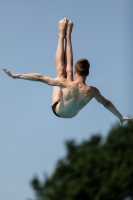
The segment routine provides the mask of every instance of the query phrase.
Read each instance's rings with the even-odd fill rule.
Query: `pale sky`
[[[66,17],[74,22],[74,26],[72,34],[72,39],[74,59],[74,64],[79,58],[86,57],[91,62],[90,75],[87,79],[87,84],[97,87],[105,98],[111,100],[121,113],[128,116],[133,115],[133,72],[132,68],[133,58],[133,0],[113,0],[109,1],[105,0],[80,0],[70,1],[60,0],[56,1],[40,0],[11,0],[0,0],[0,63],[1,69],[5,67],[14,73],[26,73],[37,72],[51,77],[55,77],[55,71],[54,56],[58,39],[57,24],[60,19]],[[52,87],[41,83],[19,80],[14,80],[5,75],[2,70],[0,72],[0,90],[1,94],[0,113],[0,161],[0,200],[26,200],[35,196],[29,183],[36,174],[42,180],[45,172],[49,175],[54,171],[57,160],[65,155],[66,151],[64,144],[66,140],[74,139],[78,142],[89,138],[94,134],[100,133],[105,138],[112,125],[120,121],[94,99],[74,118],[68,119],[57,118],[53,113],[51,109],[51,101]]]

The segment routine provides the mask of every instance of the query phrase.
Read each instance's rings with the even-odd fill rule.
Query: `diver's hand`
[[[17,79],[17,75],[13,74],[8,70],[4,68],[3,67],[3,71],[9,76],[15,79],[16,77]]]
[[[133,117],[129,117],[131,118],[123,116],[122,117],[120,120],[120,126],[122,126],[123,122],[133,120]]]

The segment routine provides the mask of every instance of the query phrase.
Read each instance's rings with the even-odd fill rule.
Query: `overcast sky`
[[[60,0],[56,1],[40,0],[0,0],[0,63],[1,69],[5,67],[15,73],[26,73],[37,72],[51,77],[55,77],[55,71],[54,56],[58,39],[57,24],[60,19],[66,17],[74,22],[74,26],[72,36],[74,63],[80,58],[85,57],[91,62],[90,75],[87,79],[87,84],[97,87],[105,98],[111,100],[121,113],[128,116],[133,115],[133,69],[132,71],[133,63],[133,0],[113,0],[109,1],[105,0],[80,0],[70,1]],[[14,80],[5,75],[2,70],[0,72],[0,166],[0,200],[26,200],[34,195],[29,183],[36,174],[42,181],[44,173],[51,174],[55,167],[57,160],[65,155],[66,151],[64,144],[65,140],[75,139],[78,143],[85,139],[89,139],[94,134],[100,133],[105,138],[112,125],[120,121],[94,99],[74,118],[68,119],[57,118],[53,113],[51,109],[51,101],[52,87],[41,83],[19,80]]]

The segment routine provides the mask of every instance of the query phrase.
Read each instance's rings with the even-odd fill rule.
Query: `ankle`
[[[66,39],[71,39],[71,34],[66,34]]]
[[[65,34],[60,32],[59,33],[59,38],[65,38]]]

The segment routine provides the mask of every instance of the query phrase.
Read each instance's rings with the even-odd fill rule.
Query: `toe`
[[[70,24],[73,26],[74,25],[72,21],[70,19]]]
[[[67,18],[64,18],[64,22],[67,23],[68,22]]]

